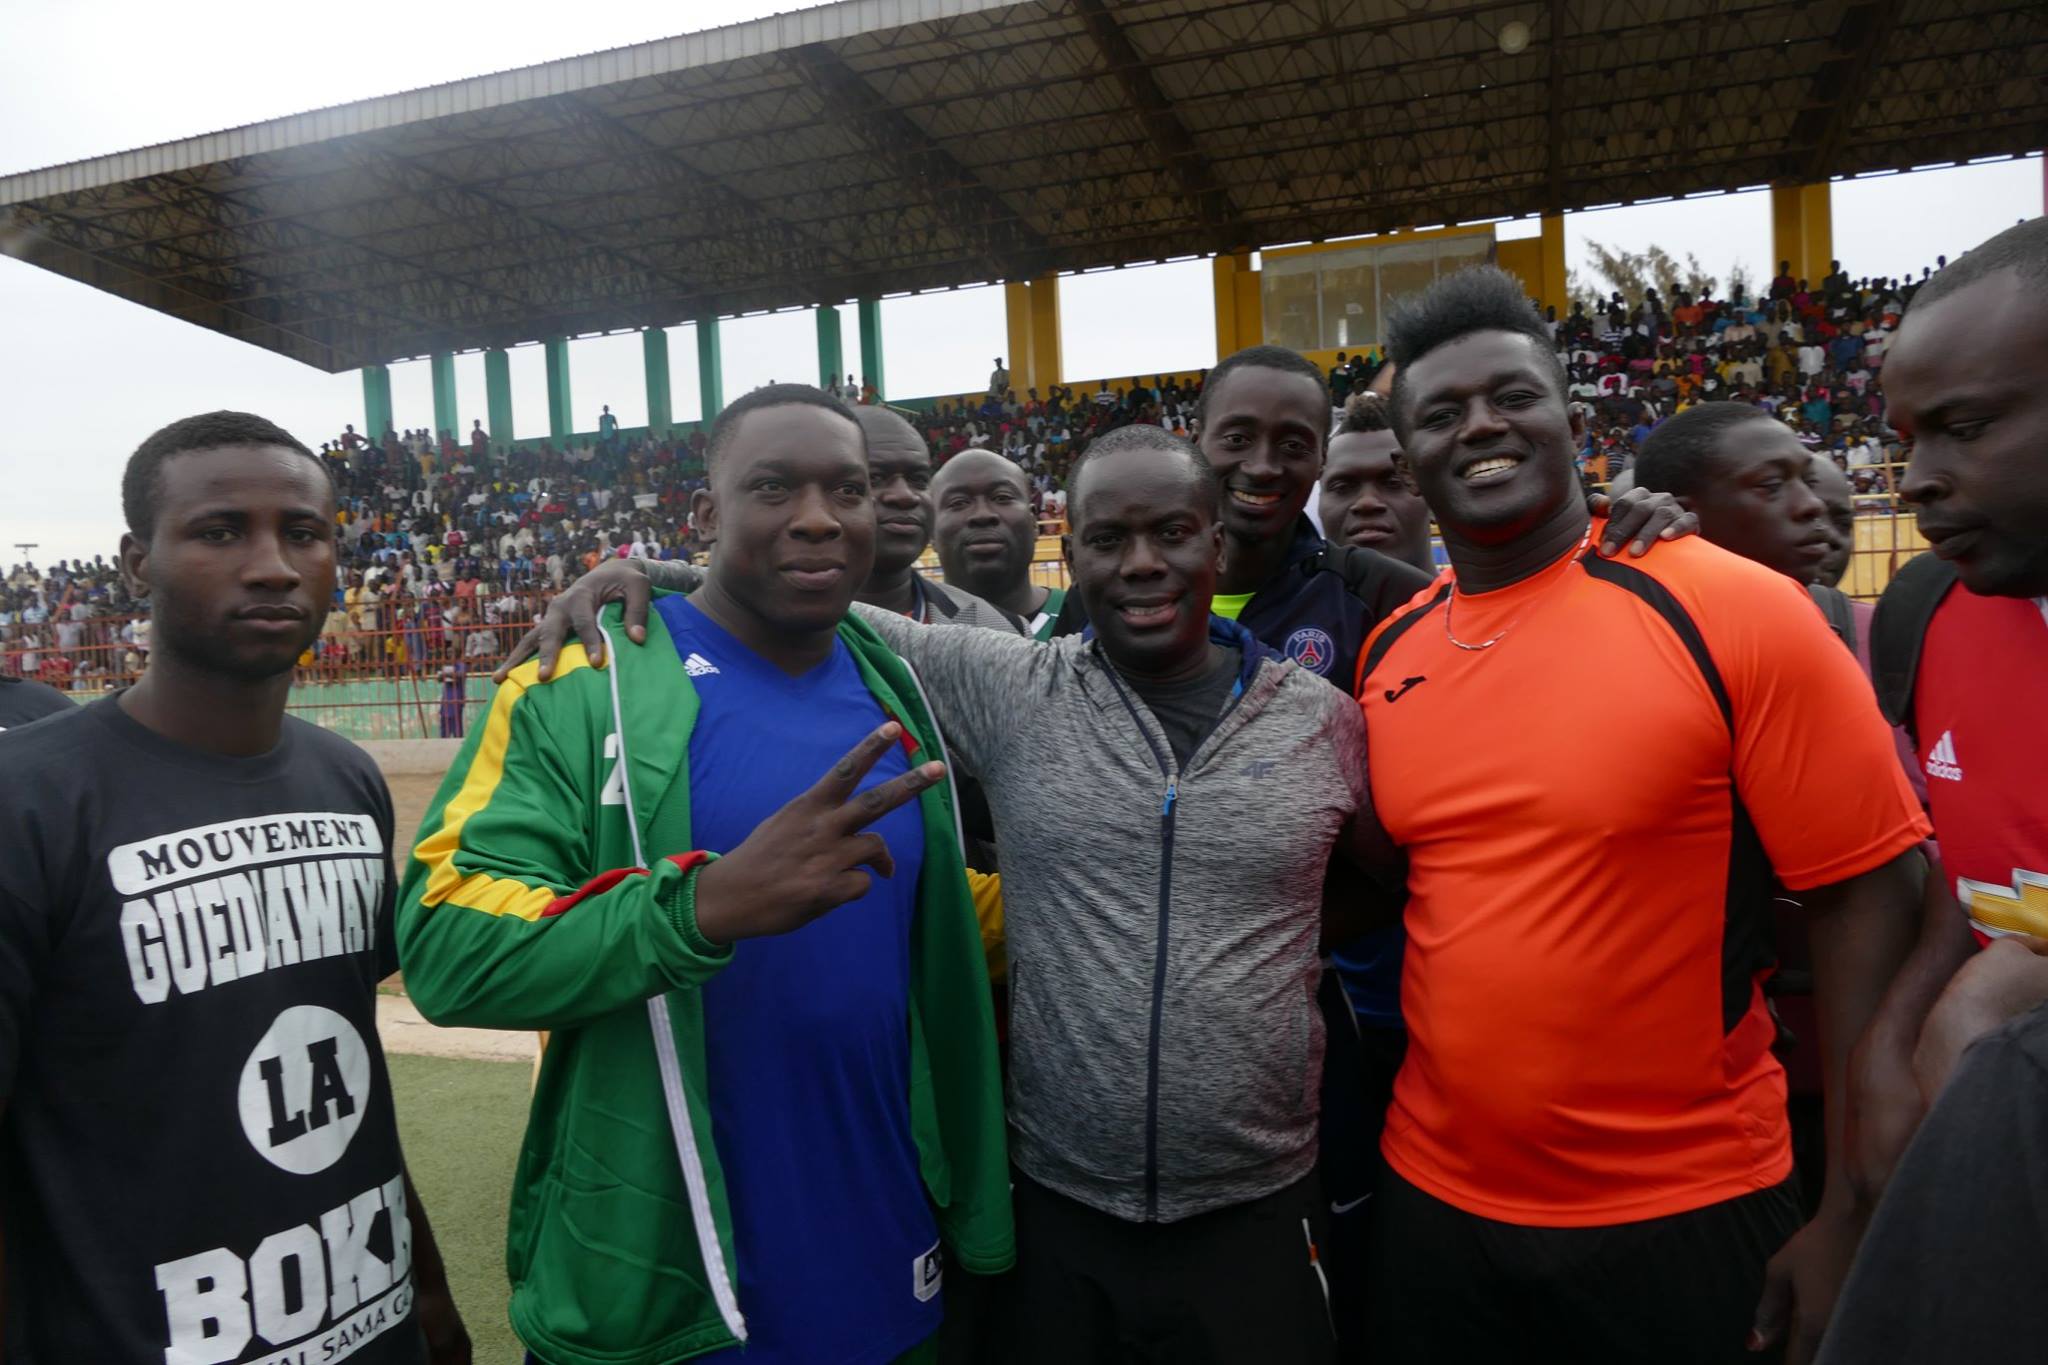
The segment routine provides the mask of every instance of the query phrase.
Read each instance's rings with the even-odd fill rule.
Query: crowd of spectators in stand
[[[411,429],[368,440],[351,426],[319,448],[337,487],[341,574],[335,609],[308,667],[310,675],[468,673],[495,661],[558,590],[607,557],[689,558],[700,553],[688,506],[704,475],[702,431],[671,440],[623,439],[607,407],[594,444],[493,446],[479,421],[465,440]],[[1701,401],[1742,401],[1767,408],[1847,470],[1858,493],[1883,493],[1888,434],[1879,384],[1886,347],[1919,282],[1846,277],[1839,264],[1816,286],[1782,268],[1763,297],[1647,293],[1633,308],[1620,296],[1547,318],[1566,367],[1570,394],[1587,420],[1581,467],[1590,486],[1620,474],[1659,420]],[[1089,439],[1122,425],[1152,422],[1185,433],[1193,423],[1204,375],[1016,392],[999,358],[986,395],[937,401],[929,412],[904,410],[930,441],[936,464],[971,446],[1011,456],[1029,475],[1042,521],[1064,517],[1066,472]],[[149,654],[148,622],[106,556],[88,562],[14,566],[0,589],[0,670],[93,691],[139,673]],[[1383,361],[1371,351],[1341,357],[1329,376],[1334,404],[1380,380]],[[853,402],[878,402],[874,387],[851,376],[833,390]]]
[[[660,441],[620,439],[615,422],[600,421],[600,438],[592,445],[492,447],[479,423],[465,445],[421,431],[388,434],[376,444],[344,436],[321,449],[338,489],[341,583],[313,666],[419,671],[436,664],[493,662],[554,593],[608,556],[685,558],[702,551],[689,520],[689,498],[703,483],[702,435]]]
[[[40,570],[32,563],[14,565],[0,587],[0,673],[37,678],[56,687],[95,691],[141,671],[149,648],[149,621],[129,595],[116,566],[102,555],[90,562],[72,561]]]
[[[939,400],[929,413],[907,414],[926,436],[936,465],[970,446],[1001,452],[1016,462],[1030,478],[1037,512],[1042,521],[1058,521],[1064,516],[1066,475],[1077,453],[1093,438],[1115,428],[1136,423],[1151,423],[1188,435],[1206,372],[1186,381],[1170,376],[1136,377],[1121,386],[1102,380],[1092,393],[1064,385],[1050,385],[1043,396],[1035,386],[1021,396],[1006,384],[1007,374],[999,359],[988,393],[980,399]]]
[[[1849,279],[1838,262],[1818,285],[1793,277],[1783,261],[1765,296],[1750,299],[1739,287],[1726,300],[1674,290],[1668,302],[1651,288],[1633,309],[1617,294],[1590,308],[1580,301],[1564,320],[1548,309],[1546,319],[1566,361],[1570,395],[1586,415],[1588,432],[1582,463],[1589,483],[1602,483],[1625,468],[1659,420],[1703,401],[1738,401],[1766,408],[1786,422],[1809,448],[1825,453],[1847,472],[1857,493],[1884,493],[1889,435],[1879,377],[1887,347],[1919,282],[1884,278]]]
[[[309,675],[467,671],[495,661],[560,588],[610,555],[677,559],[701,551],[688,517],[690,494],[703,485],[702,436],[665,441],[621,441],[607,423],[604,437],[588,445],[491,447],[479,424],[466,444],[420,431],[390,432],[371,442],[350,427],[318,450],[337,487],[338,585],[334,609],[307,664]],[[148,657],[148,623],[123,587],[117,566],[101,556],[90,563],[15,566],[0,597],[0,669],[87,691],[138,673]]]

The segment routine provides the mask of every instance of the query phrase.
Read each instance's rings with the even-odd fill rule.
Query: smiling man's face
[[[1222,534],[1215,511],[1215,489],[1189,452],[1143,446],[1102,454],[1087,460],[1072,490],[1073,527],[1066,544],[1075,588],[1105,653],[1127,675],[1162,679],[1199,665],[1207,654],[1208,623],[1221,562]]]
[[[1424,499],[1445,533],[1475,545],[1502,545],[1518,540],[1556,514],[1564,501],[1581,497],[1573,459],[1573,431],[1555,364],[1530,335],[1492,329],[1472,333],[1432,349],[1411,363],[1396,390],[1404,448]]]
[[[1260,542],[1291,534],[1321,472],[1330,409],[1319,383],[1300,372],[1247,364],[1229,371],[1211,387],[1204,405],[1199,445],[1222,489],[1221,523],[1226,531],[1238,540]]]

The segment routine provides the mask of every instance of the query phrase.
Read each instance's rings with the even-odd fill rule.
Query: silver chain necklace
[[[1452,594],[1445,599],[1444,630],[1447,641],[1463,651],[1480,652],[1494,647],[1509,633],[1527,611],[1527,607],[1494,636],[1480,643],[1469,643],[1458,639],[1452,631],[1451,620],[1452,607],[1458,594],[1454,583]],[[1572,553],[1553,572],[1561,571],[1567,566],[1577,562],[1585,553],[1590,543],[1591,526]]]

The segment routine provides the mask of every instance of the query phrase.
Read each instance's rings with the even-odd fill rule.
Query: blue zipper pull
[[[1162,812],[1162,817],[1170,817],[1177,793],[1177,783],[1171,779],[1166,790]]]

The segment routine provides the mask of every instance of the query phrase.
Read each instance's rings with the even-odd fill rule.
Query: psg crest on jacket
[[[1286,656],[1304,668],[1326,677],[1335,661],[1336,649],[1331,636],[1321,629],[1311,626],[1296,630],[1285,639],[1284,652]]]

